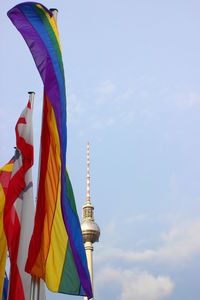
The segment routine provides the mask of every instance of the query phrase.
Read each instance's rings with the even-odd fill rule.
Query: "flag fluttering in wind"
[[[4,212],[5,200],[7,193],[9,183],[12,172],[13,166],[13,159],[3,167],[0,170],[0,300],[2,297],[3,286],[5,274],[5,268],[7,252],[7,242],[5,233],[4,229],[3,220]]]
[[[28,104],[22,113],[16,125],[16,149],[14,159],[12,174],[9,183],[4,210],[4,227],[6,234],[10,260],[10,278],[8,296],[8,300],[28,300],[30,295],[31,277],[28,273],[25,272],[25,265],[28,253],[28,248],[33,228],[34,218],[34,202],[32,176],[33,154],[33,140],[32,117],[33,103],[32,99],[29,99]],[[44,291],[42,286],[41,290],[42,300],[44,300]]]
[[[28,259],[26,265],[26,271],[35,276],[44,279],[49,289],[55,292],[77,295],[86,295],[89,299],[92,298],[92,291],[90,278],[80,225],[79,219],[77,213],[72,189],[66,168],[66,142],[67,138],[66,127],[66,100],[65,83],[61,50],[56,22],[51,11],[50,11],[41,4],[31,2],[29,3],[25,2],[16,6],[8,12],[8,16],[24,38],[31,52],[37,68],[44,84],[44,99],[42,129],[41,140],[40,161],[39,180],[37,198],[37,204],[34,229],[29,249]]]

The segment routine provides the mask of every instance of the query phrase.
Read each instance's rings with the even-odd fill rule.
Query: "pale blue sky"
[[[161,1],[157,0],[63,1],[48,1],[41,2],[49,8],[55,6],[59,9],[58,24],[63,54],[68,98],[68,146],[67,161],[76,199],[79,216],[86,197],[86,142],[90,140],[91,158],[91,200],[95,207],[95,218],[101,229],[100,243],[94,245],[94,267],[95,299],[133,300],[199,300],[200,252],[200,124],[200,3],[196,0],[175,0]],[[19,115],[27,102],[27,91],[32,90],[36,92],[34,112],[35,148],[35,158],[34,179],[36,187],[42,99],[42,84],[26,44],[6,16],[6,12],[20,1],[0,0],[0,33],[1,38],[0,57],[0,90],[1,94],[0,125],[0,166],[12,157],[15,142],[14,127]],[[48,299],[80,299],[72,296],[55,295],[48,293]]]

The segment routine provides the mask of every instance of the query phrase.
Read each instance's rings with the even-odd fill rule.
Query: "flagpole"
[[[37,276],[32,276],[31,280],[30,295],[30,300],[39,300],[40,298],[40,278],[36,277]],[[30,101],[33,103],[35,95],[35,92],[31,91],[29,93],[28,91]]]
[[[33,101],[34,100],[35,92],[31,91],[28,92],[29,96],[29,99]]]
[[[56,23],[57,23],[58,10],[55,8],[51,8],[50,10],[52,13],[55,19]]]
[[[36,280],[34,276],[33,275],[31,279],[30,294],[30,300],[34,300],[36,299],[35,296],[35,290],[37,290],[39,289],[35,286],[37,285]],[[35,92],[31,91],[29,93],[28,91],[29,97],[29,99],[33,102],[35,94]]]
[[[34,285],[33,292],[33,300],[39,300],[40,296],[40,278],[34,276],[33,281]]]
[[[33,286],[34,288],[33,282],[33,278],[31,275],[31,280],[30,293],[30,300],[34,299],[33,298]]]

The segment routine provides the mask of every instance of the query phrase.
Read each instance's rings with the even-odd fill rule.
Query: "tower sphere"
[[[92,243],[100,241],[99,240],[100,233],[100,229],[99,227],[94,221],[90,220],[86,220],[81,223],[81,227],[83,238],[84,243],[88,241],[92,242]]]

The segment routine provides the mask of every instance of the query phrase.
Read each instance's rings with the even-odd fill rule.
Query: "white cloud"
[[[161,241],[162,245],[156,249],[147,249],[143,251],[125,250],[118,248],[108,248],[97,253],[95,258],[96,262],[101,262],[109,260],[113,260],[115,261],[119,260],[127,262],[147,262],[160,263],[169,264],[167,263],[177,264],[186,262],[196,255],[200,254],[200,241],[199,237],[200,227],[200,220],[184,223],[171,229],[168,233],[161,233]]]
[[[106,81],[105,81],[100,85],[98,86],[96,90],[97,90],[97,93],[101,95],[110,95],[114,93],[116,89],[116,85],[110,81],[108,80]]]
[[[200,241],[199,237],[200,227],[200,220],[198,220],[191,223],[186,223],[171,229],[169,233],[167,234],[162,234],[162,237],[165,243],[165,245],[157,251],[157,255],[160,260],[166,260],[174,263],[183,262],[191,258],[191,257],[200,253]]]
[[[141,213],[139,214],[138,214],[132,217],[128,218],[126,218],[125,223],[129,224],[133,224],[139,222],[143,222],[149,220],[149,216],[148,218],[147,214]]]
[[[160,300],[165,299],[173,292],[174,285],[171,279],[167,276],[162,276],[160,275],[156,277],[149,273],[145,271],[129,270],[131,269],[124,270],[117,268],[105,267],[100,270],[97,275],[95,281],[95,287],[98,295],[101,290],[105,289],[105,285],[109,284],[112,286],[117,286],[120,291],[119,300]]]
[[[143,90],[141,92],[140,90],[136,92],[132,87],[128,86],[125,87],[119,86],[114,82],[110,80],[106,80],[99,84],[98,86],[91,90],[84,90],[78,95],[73,93],[68,96],[68,117],[69,121],[78,124],[82,123],[82,131],[84,131],[84,127],[91,128],[98,130],[102,130],[116,126],[131,126],[135,120],[139,118],[151,120],[152,116],[151,109],[149,109],[149,104],[145,101],[141,101]]]
[[[127,126],[132,124],[134,120],[135,116],[135,115],[134,111],[130,110],[131,111],[124,111],[120,114],[120,118],[119,119],[121,123],[127,125]]]
[[[200,104],[200,95],[196,93],[192,93],[192,92],[186,95],[180,95],[176,96],[178,106],[182,109],[185,110],[189,109],[195,106]]]
[[[164,233],[161,234],[162,238],[165,242],[170,243],[177,238],[179,238],[180,232],[179,228],[173,228],[173,230],[172,228],[168,234]]]
[[[123,92],[118,99],[118,101],[123,101],[124,103],[125,100],[129,100],[131,98],[132,99],[134,94],[134,90],[129,88]]]
[[[117,88],[115,84],[109,80],[102,82],[96,89],[96,93],[95,98],[96,99],[95,103],[99,105],[104,105],[104,104],[112,101],[117,97],[113,97],[114,93],[115,93]]]
[[[150,249],[140,252],[130,250],[126,250],[118,248],[114,247],[116,248],[108,248],[105,250],[101,249],[101,251],[97,253],[96,252],[95,261],[97,263],[101,263],[105,261],[116,261],[135,262],[140,262],[155,258],[156,252],[156,251]]]
[[[75,114],[82,114],[85,110],[83,103],[83,101],[78,100],[76,95],[74,94],[70,94],[72,95],[68,96],[68,110],[71,115],[72,113],[72,117]]]
[[[92,127],[95,129],[102,130],[113,125],[114,125],[115,121],[114,118],[110,117],[107,118],[99,120],[94,120],[92,123]]]

